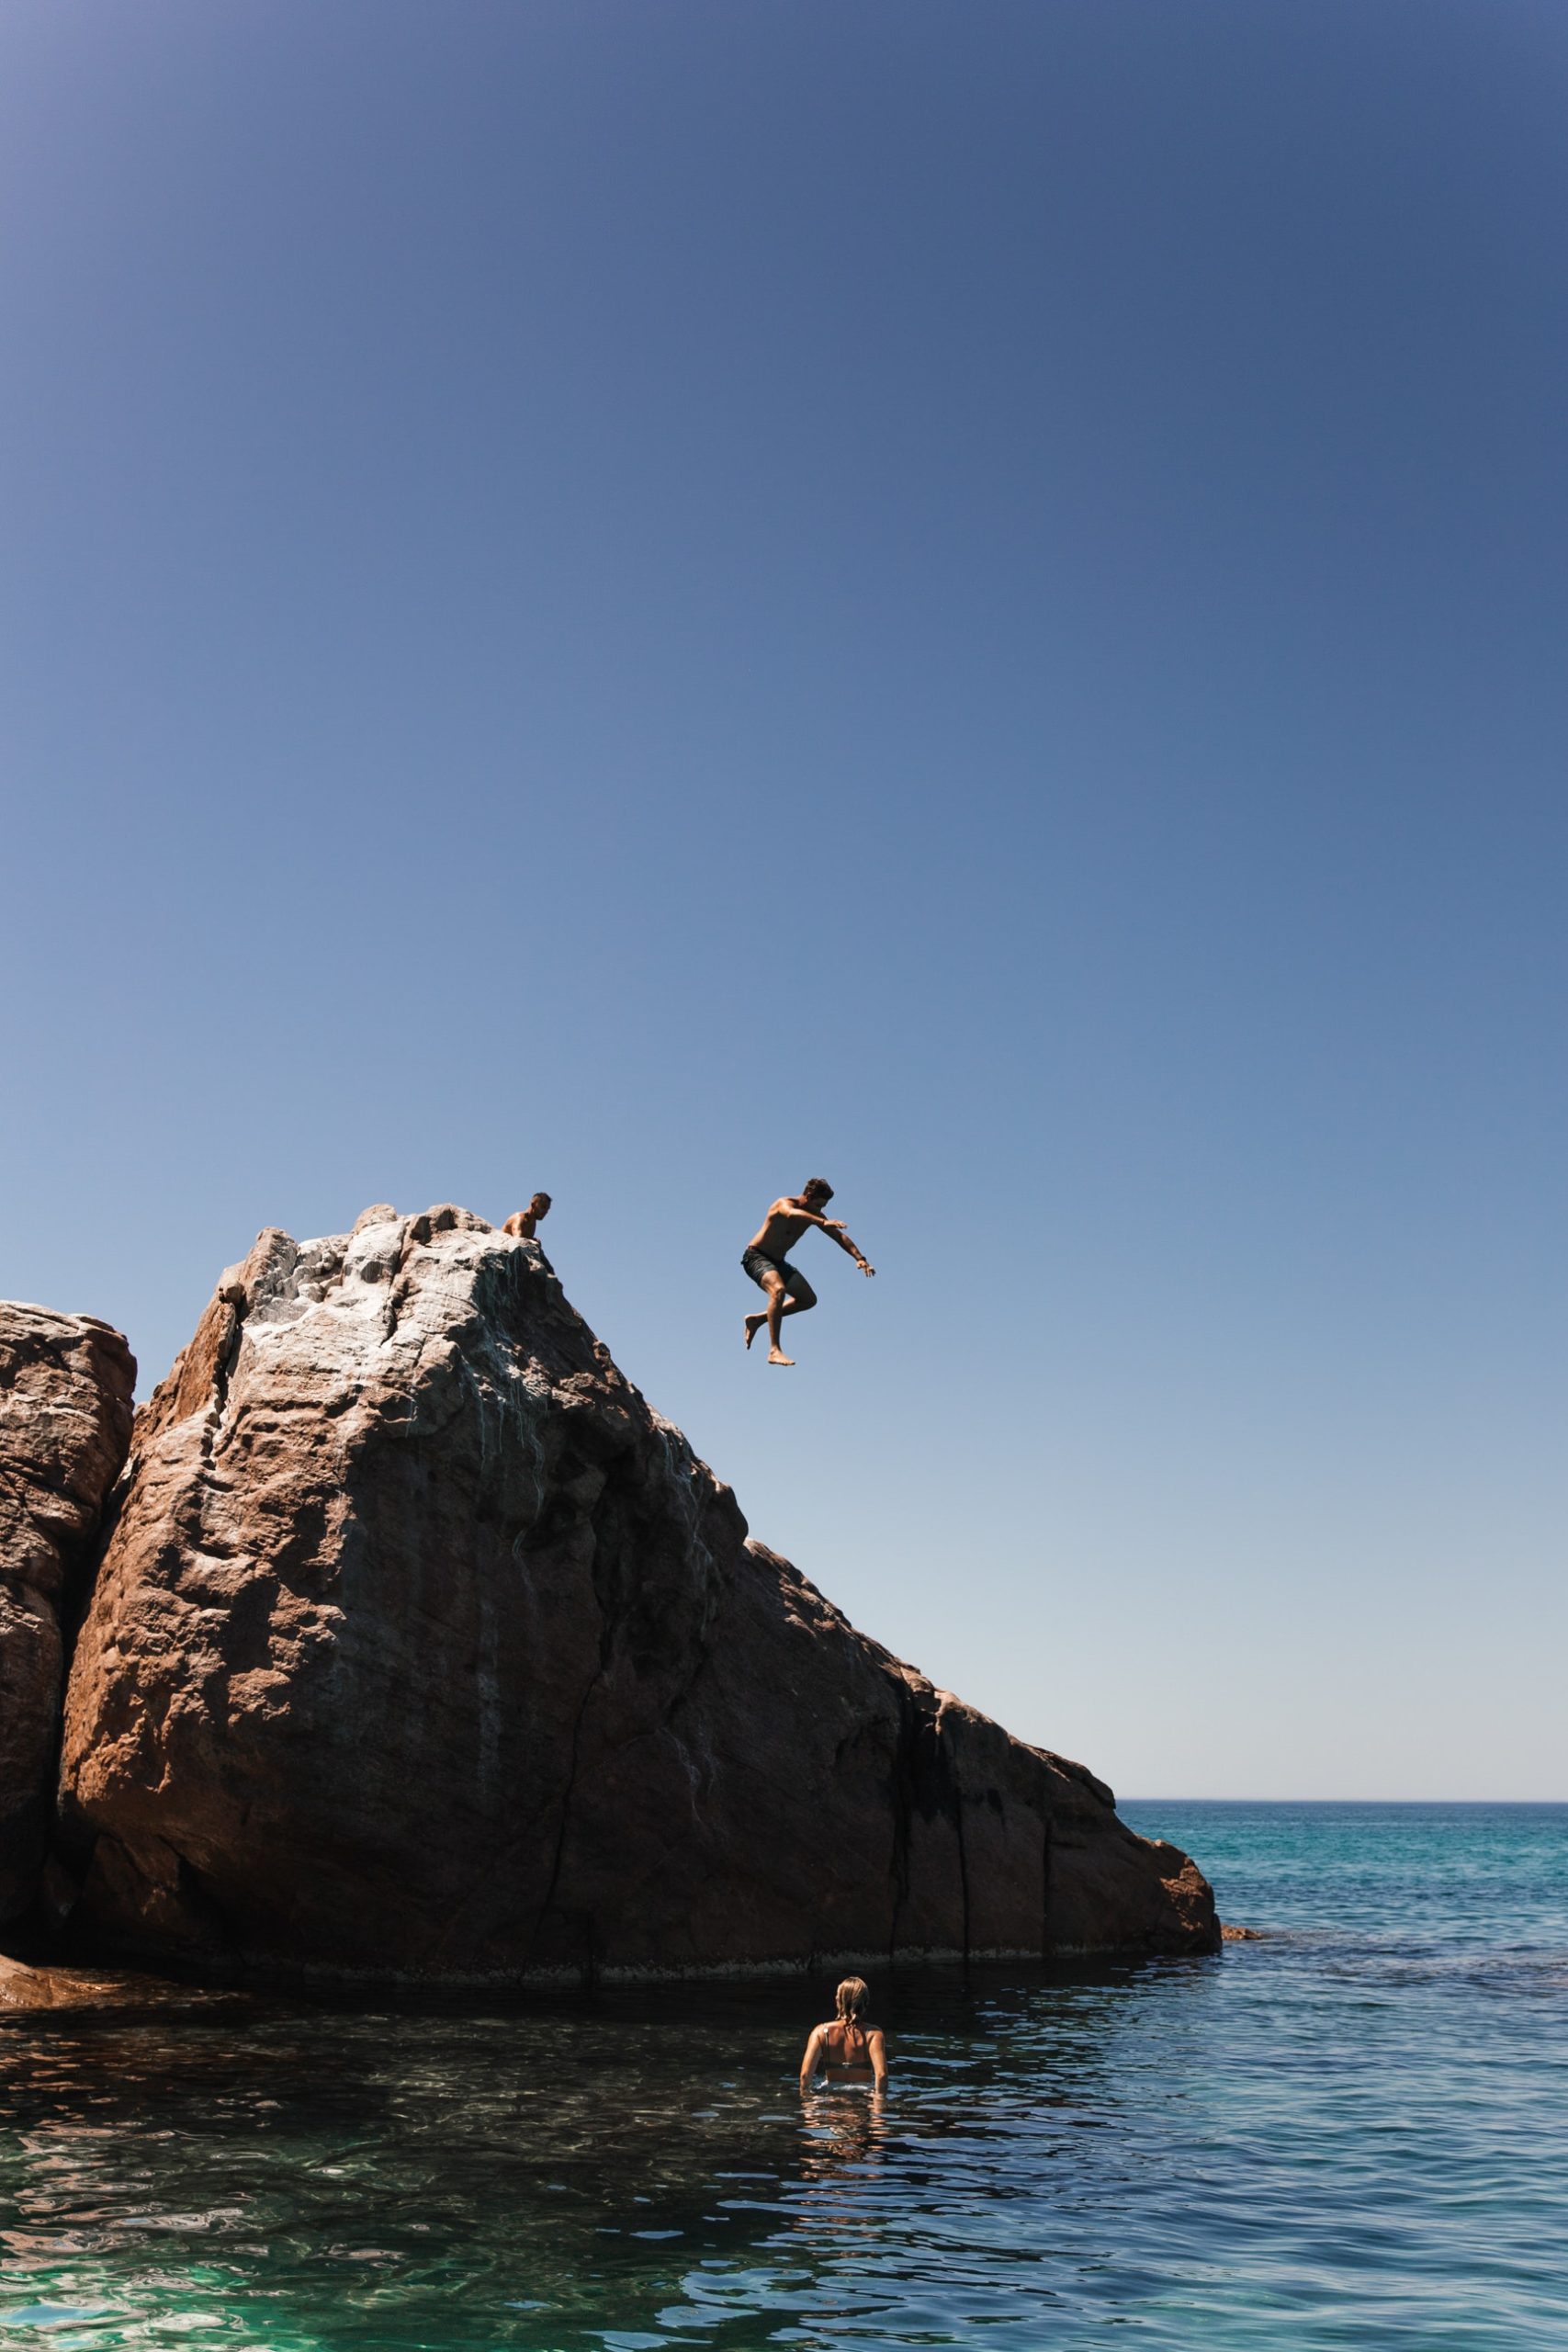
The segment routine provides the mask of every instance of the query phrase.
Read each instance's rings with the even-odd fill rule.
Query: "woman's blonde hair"
[[[858,2025],[869,2003],[869,1988],[864,1981],[857,1977],[850,1977],[840,1981],[836,1993],[836,2013],[838,2019],[847,2024]]]

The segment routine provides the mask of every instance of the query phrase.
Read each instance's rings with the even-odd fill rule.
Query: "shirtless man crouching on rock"
[[[537,1224],[547,1216],[551,1205],[551,1195],[543,1192],[535,1192],[526,1209],[514,1213],[506,1219],[502,1228],[502,1232],[514,1238],[536,1238]]]
[[[741,1263],[747,1274],[767,1293],[767,1308],[745,1317],[745,1345],[749,1350],[764,1322],[770,1334],[769,1363],[790,1367],[795,1361],[783,1352],[779,1339],[782,1317],[810,1310],[818,1302],[811,1285],[788,1261],[786,1253],[810,1226],[821,1229],[853,1260],[868,1278],[875,1272],[840,1223],[820,1214],[834,1193],[824,1179],[813,1177],[796,1197],[782,1197],[773,1203],[762,1226],[743,1252]]]

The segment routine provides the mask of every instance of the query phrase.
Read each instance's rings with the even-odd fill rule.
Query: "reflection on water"
[[[9,2352],[207,2344],[271,2352],[576,2352],[576,2347],[982,2346],[1097,2351],[1130,2334],[1151,2347],[1460,2346],[1460,2352],[1561,2352],[1568,2324],[1560,2249],[1568,2233],[1568,1809],[1392,1815],[1314,1807],[1154,1808],[1134,1817],[1203,1854],[1230,1914],[1285,1931],[1214,1961],[1073,1973],[1010,1968],[909,1974],[874,1986],[897,2058],[888,2098],[844,2085],[800,2099],[794,2078],[806,2030],[831,1999],[798,1984],[610,1990],[479,2009],[355,2014],[270,2002],[97,2023],[66,2015],[0,2024],[0,2344]]]

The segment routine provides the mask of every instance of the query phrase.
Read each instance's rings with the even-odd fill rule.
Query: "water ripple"
[[[608,1992],[486,2010],[353,2014],[274,2003],[105,2022],[62,2014],[0,2025],[0,2345],[8,2352],[212,2346],[215,2352],[625,2352],[675,2346],[843,2352],[919,2346],[1099,2352],[1127,2335],[1153,2352],[1549,2352],[1568,2341],[1568,1808],[1145,1807],[1134,1818],[1202,1855],[1228,1913],[1272,1931],[1216,1961],[1085,1972],[1004,1969],[910,1974],[877,1988],[897,2057],[891,2098],[837,2088],[800,2103],[792,2075],[807,2008],[797,1987]]]

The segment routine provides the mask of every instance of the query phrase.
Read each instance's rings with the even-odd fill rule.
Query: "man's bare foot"
[[[789,1367],[794,1367],[795,1362],[775,1346],[770,1350],[768,1360],[770,1364]]]
[[[758,1314],[747,1315],[744,1319],[745,1332],[745,1347],[749,1351],[760,1329],[765,1325],[767,1318],[765,1311]]]

